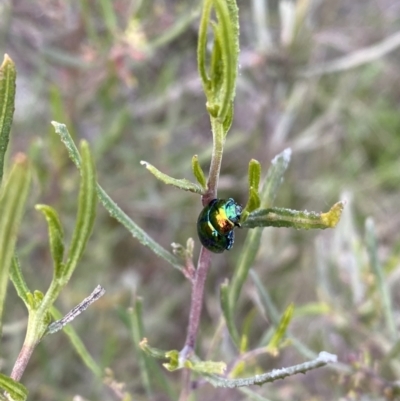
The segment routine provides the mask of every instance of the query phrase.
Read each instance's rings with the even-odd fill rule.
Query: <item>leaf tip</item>
[[[321,219],[322,221],[327,227],[332,228],[336,227],[336,226],[340,220],[343,209],[346,203],[345,199],[344,201],[340,201],[334,204],[331,208],[327,213],[322,213],[321,215]]]
[[[14,63],[10,56],[6,53],[5,53],[3,58],[3,62],[1,67],[5,66],[6,64],[10,64],[14,65]]]

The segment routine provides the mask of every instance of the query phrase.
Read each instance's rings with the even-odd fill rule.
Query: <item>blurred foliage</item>
[[[341,223],[333,231],[309,232],[270,228],[263,230],[262,247],[252,267],[261,283],[247,282],[238,305],[237,325],[244,325],[251,348],[267,345],[284,310],[292,302],[296,305],[289,329],[292,346],[282,349],[276,357],[265,353],[248,358],[241,376],[301,362],[306,354],[323,350],[337,354],[342,364],[335,370],[326,368],[260,388],[251,388],[251,394],[202,386],[196,393],[201,401],[219,397],[234,401],[259,396],[272,400],[383,399],[394,393],[390,383],[399,377],[399,342],[390,337],[381,296],[381,282],[367,256],[364,223],[367,216],[373,216],[383,278],[392,298],[393,318],[397,328],[400,297],[394,290],[399,283],[400,217],[398,210],[400,130],[400,54],[398,50],[356,68],[300,79],[299,72],[376,44],[395,33],[400,21],[400,6],[396,0],[319,1],[297,0],[295,12],[283,1],[254,0],[239,3],[241,53],[234,119],[225,149],[219,186],[219,196],[233,197],[244,205],[248,196],[247,169],[250,158],[260,160],[264,173],[273,156],[290,146],[293,157],[276,203],[284,207],[314,210],[328,209],[338,198],[348,200]],[[4,0],[0,2],[0,54],[8,53],[18,67],[17,92],[10,156],[18,151],[29,152],[34,168],[34,188],[30,193],[18,245],[23,272],[31,287],[46,291],[52,272],[45,223],[32,206],[37,203],[51,204],[62,215],[66,239],[72,236],[79,175],[50,124],[51,119],[66,123],[75,139],[86,139],[91,145],[100,183],[124,211],[168,250],[172,242],[183,244],[196,233],[195,221],[201,208],[198,196],[158,183],[140,164],[141,160],[157,160],[157,167],[166,174],[193,180],[191,162],[194,153],[205,172],[210,159],[211,133],[196,62],[196,51],[200,4],[180,1],[110,1]],[[149,395],[132,341],[131,320],[126,311],[141,295],[144,332],[150,343],[165,349],[177,349],[183,344],[187,322],[190,290],[188,280],[137,242],[100,208],[92,237],[76,273],[56,306],[65,313],[100,283],[108,293],[72,324],[95,360],[120,382],[126,383],[126,389],[136,400],[169,400],[180,388],[180,375],[168,373],[168,389],[161,379]],[[22,379],[33,400],[69,400],[77,393],[90,400],[110,398],[109,390],[88,370],[74,352],[66,336],[52,335],[39,345]],[[215,360],[231,360],[234,352],[221,321],[218,288],[225,277],[230,277],[246,234],[237,230],[234,249],[216,258],[208,282],[198,352]],[[22,343],[26,325],[24,307],[11,287],[6,301],[1,354],[2,371],[9,372]],[[161,376],[155,363],[147,367],[155,379]],[[294,15],[295,26],[286,22]],[[200,248],[195,238],[195,255]]]

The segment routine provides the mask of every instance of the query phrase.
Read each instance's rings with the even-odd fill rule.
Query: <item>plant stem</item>
[[[203,301],[204,291],[204,287],[208,271],[211,264],[211,252],[205,248],[201,247],[196,273],[192,289],[191,303],[189,321],[185,345],[180,354],[181,360],[185,360],[194,350],[198,331]],[[207,192],[202,198],[203,206],[206,206],[211,200],[216,198],[217,194],[217,187],[222,159],[224,139],[224,129],[222,123],[216,118],[211,117],[211,126],[213,134],[213,149],[207,186]]]
[[[211,264],[211,252],[206,249],[207,248],[202,247],[200,252],[197,270],[193,288],[192,289],[191,305],[187,335],[184,348],[181,352],[181,358],[186,359],[193,351],[195,346],[199,325],[203,301],[204,287],[208,271]]]
[[[218,118],[211,117],[211,125],[213,136],[213,148],[210,167],[209,175],[207,183],[207,191],[205,195],[203,195],[202,200],[203,206],[207,206],[209,202],[217,197],[217,189],[222,159],[225,134],[224,130],[223,125]]]
[[[18,381],[20,380],[24,372],[32,354],[35,348],[35,345],[30,345],[24,344],[21,350],[15,363],[10,376],[13,380]]]

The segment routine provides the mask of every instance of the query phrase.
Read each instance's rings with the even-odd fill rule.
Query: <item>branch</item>
[[[369,47],[357,51],[329,62],[323,63],[314,67],[302,70],[297,75],[302,78],[309,78],[326,74],[348,70],[377,60],[389,53],[400,47],[400,32],[397,32],[378,43]]]
[[[285,368],[275,369],[270,372],[248,378],[230,379],[219,377],[215,375],[204,375],[204,378],[216,387],[234,388],[255,385],[260,385],[271,382],[300,373],[305,373],[308,371],[324,366],[328,364],[337,362],[337,356],[324,351],[319,353],[318,357],[316,359],[300,364]]]

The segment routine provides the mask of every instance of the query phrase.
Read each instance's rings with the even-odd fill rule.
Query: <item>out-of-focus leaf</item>
[[[24,154],[17,154],[13,167],[6,183],[0,188],[0,334],[3,309],[10,269],[12,262],[16,240],[20,223],[25,205],[31,177],[28,161]]]
[[[26,400],[28,395],[28,391],[26,387],[20,383],[5,375],[0,373],[0,388],[9,394],[10,397],[15,401],[24,401]]]
[[[16,70],[15,65],[11,58],[6,53],[3,62],[0,67],[0,186],[2,181],[4,169],[5,154],[7,150],[15,106],[14,105],[15,101],[16,81]]]
[[[290,304],[286,309],[283,314],[277,327],[267,347],[268,352],[274,355],[277,355],[279,347],[282,342],[285,335],[288,327],[293,315],[294,308],[294,304]]]
[[[176,179],[165,174],[160,171],[152,165],[145,161],[141,161],[141,164],[145,166],[156,178],[168,185],[172,185],[180,189],[200,194],[204,194],[204,190],[198,185],[193,183],[188,180],[184,179]]]

